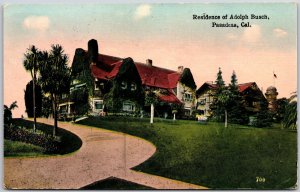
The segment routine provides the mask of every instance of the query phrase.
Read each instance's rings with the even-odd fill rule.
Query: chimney
[[[178,71],[177,72],[181,74],[183,72],[184,68],[183,66],[178,66]]]
[[[146,65],[152,67],[152,60],[151,59],[147,59],[146,61]]]
[[[92,39],[88,41],[88,51],[90,62],[95,63],[97,62],[98,58],[98,45],[97,40],[93,39]]]

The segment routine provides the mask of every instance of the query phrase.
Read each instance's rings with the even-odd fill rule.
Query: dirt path
[[[103,179],[113,176],[144,185],[159,189],[205,189],[205,187],[198,186],[157,176],[134,171],[129,169],[143,162],[149,158],[155,153],[156,149],[151,143],[142,139],[124,134],[97,128],[93,128],[86,126],[69,123],[59,122],[58,126],[72,132],[80,137],[83,143],[81,148],[76,152],[70,155],[50,157],[26,158],[4,158],[4,183],[6,188],[13,189],[77,189]],[[39,119],[38,122],[52,124],[53,120]]]

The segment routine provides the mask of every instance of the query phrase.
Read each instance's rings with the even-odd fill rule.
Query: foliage
[[[143,90],[140,77],[137,70],[133,60],[131,58],[127,58],[125,59],[124,59],[119,71],[115,78],[112,81],[112,87],[109,93],[108,93],[104,96],[105,104],[107,107],[108,111],[117,112],[120,110],[124,101],[128,100],[135,103],[137,108],[139,108],[144,105],[144,100],[145,96]]]
[[[193,76],[189,68],[185,68],[183,71],[183,73],[182,73],[179,81],[186,86],[192,88],[190,89],[195,90],[197,87],[194,80]]]
[[[253,125],[256,127],[270,127],[272,124],[272,116],[267,107],[267,102],[263,101],[261,101],[260,104],[261,108],[256,114],[254,117],[255,117],[255,120]]]
[[[48,118],[50,114],[54,115],[53,114],[52,102],[50,98],[44,95],[43,94],[42,103],[42,110],[41,115],[44,117]]]
[[[57,127],[57,112],[58,98],[64,93],[68,94],[70,86],[70,70],[67,64],[68,62],[68,58],[63,49],[61,45],[52,45],[51,48],[52,48],[49,55],[47,52],[42,52],[41,54],[43,58],[43,62],[40,66],[40,80],[44,93],[49,94],[53,105],[54,121],[53,136],[55,136]]]
[[[23,65],[26,71],[29,71],[31,74],[32,79],[34,79],[37,71],[38,71],[40,57],[39,56],[39,50],[33,45],[28,48],[26,53],[24,54],[24,58]]]
[[[4,133],[4,138],[10,140],[14,141],[18,141],[32,144],[44,148],[46,153],[53,153],[58,150],[58,145],[59,141],[50,136],[48,136],[40,132],[41,133],[35,133],[23,128],[20,128],[15,126],[11,127],[9,126],[5,126]]]
[[[76,79],[77,80],[81,83],[85,83],[88,89],[89,96],[94,94],[94,79],[91,73],[90,66],[90,61],[88,56],[84,50],[79,48],[80,49],[76,49],[71,69],[72,69],[71,75],[71,79],[74,80]]]
[[[79,137],[72,133],[66,130],[58,128],[57,130],[57,134],[59,137],[58,144],[56,148],[57,150],[50,153],[55,154],[64,154],[71,153],[77,150],[81,147],[82,143],[82,142]],[[34,122],[22,119],[14,119],[12,120],[13,128],[12,126],[12,131],[16,129],[24,129],[31,134],[35,134],[30,131],[30,127],[32,127],[33,123]],[[53,141],[53,137],[51,137],[52,133],[53,126],[47,125],[48,124],[37,123],[37,132],[35,132],[39,135],[45,135],[42,137],[51,138]],[[19,135],[18,137],[22,136],[23,135]]]
[[[226,88],[223,80],[221,68],[219,68],[219,70],[217,74],[216,84],[217,88],[216,90],[216,94],[210,106],[210,108],[212,112],[212,116],[216,121],[220,122],[224,121],[225,117],[225,115],[224,113],[228,104],[229,99],[231,96],[231,92]]]
[[[150,159],[133,169],[139,171],[196,184],[215,189],[230,189],[234,188],[245,189],[283,189],[291,187],[295,187],[297,180],[297,133],[293,131],[277,129],[256,129],[248,126],[230,125],[231,129],[224,129],[223,124],[210,122],[206,125],[202,125],[195,121],[180,120],[176,121],[160,119],[155,119],[156,123],[150,126],[148,118],[130,118],[110,117],[98,118],[94,117],[78,122],[82,124],[93,126],[126,133],[132,135],[144,138],[153,143],[157,148],[156,152]],[[256,183],[256,176],[261,176],[266,178],[266,183]]]
[[[244,108],[242,103],[243,101],[242,97],[239,91],[237,77],[235,71],[233,71],[231,78],[231,82],[228,87],[229,87],[230,95],[227,108],[228,114],[228,121],[229,123],[240,124],[247,124],[248,122],[248,117],[247,113]]]
[[[17,103],[17,101],[14,101],[9,107],[5,105],[4,106],[4,124],[6,124],[10,125],[12,120],[12,110],[16,108],[18,108]]]
[[[24,100],[25,98],[25,102],[26,112],[29,118],[30,116],[30,118],[34,117],[33,104],[33,81],[31,80],[26,86]],[[35,85],[35,97],[36,103],[35,101],[36,107],[36,117],[40,117],[42,114],[42,99],[43,97],[41,87],[37,82]]]
[[[24,54],[25,58],[24,57],[23,65],[26,71],[30,71],[33,83],[32,90],[33,111],[34,123],[33,129],[35,132],[36,126],[36,97],[36,93],[35,93],[37,73],[38,72],[40,67],[40,63],[43,62],[43,54],[33,45],[28,48],[26,53]]]
[[[215,82],[216,84],[220,89],[225,86],[225,83],[222,76],[222,72],[220,67],[219,66],[219,70],[217,74],[217,78]]]
[[[293,101],[289,103],[286,107],[285,114],[283,119],[283,123],[285,128],[297,129],[297,102],[295,101]]]
[[[274,118],[275,122],[279,122],[278,123],[283,121],[285,115],[286,107],[287,106],[289,102],[288,103],[288,99],[284,98],[281,98],[276,101],[277,105],[277,109],[274,115]]]
[[[74,108],[74,113],[77,115],[82,115],[87,114],[90,108],[89,101],[89,97],[88,90],[85,86],[84,88],[78,89],[73,90],[71,93],[71,101],[75,103]]]
[[[157,105],[159,103],[159,99],[157,95],[155,94],[154,90],[147,90],[145,93],[145,106],[150,106],[152,104]]]

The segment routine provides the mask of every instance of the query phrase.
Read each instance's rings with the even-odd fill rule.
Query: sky
[[[297,89],[297,7],[295,3],[274,3],[248,4],[244,3],[230,4],[113,4],[9,4],[4,7],[4,28],[3,33],[4,49],[3,70],[4,104],[10,105],[13,101],[17,101],[19,108],[13,111],[13,117],[26,116],[24,100],[24,90],[27,84],[31,79],[30,73],[25,71],[23,66],[24,54],[31,44],[42,50],[49,50],[52,44],[61,44],[69,58],[69,65],[71,65],[76,47],[87,49],[87,42],[91,39],[97,39],[100,53],[120,57],[130,57],[135,61],[144,62],[148,59],[152,59],[155,66],[176,70],[179,65],[190,68],[198,88],[206,81],[215,81],[219,66],[227,85],[234,70],[239,83],[256,82],[264,93],[269,86],[275,86],[279,93],[278,98],[287,97]],[[246,15],[266,15],[270,18],[266,20],[217,20],[216,23],[233,23],[250,22],[251,27],[243,28],[212,27],[212,20],[193,20],[193,14],[198,15]],[[277,74],[277,79],[273,79],[273,73]]]

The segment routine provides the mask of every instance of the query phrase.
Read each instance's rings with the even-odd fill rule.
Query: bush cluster
[[[42,132],[37,132],[35,133],[27,129],[15,126],[9,126],[5,125],[4,134],[4,138],[10,140],[14,141],[18,141],[32,144],[38,146],[42,147],[45,151],[44,152],[48,154],[52,154],[57,152],[59,148],[60,143],[58,138],[54,138],[51,136],[47,135]]]

